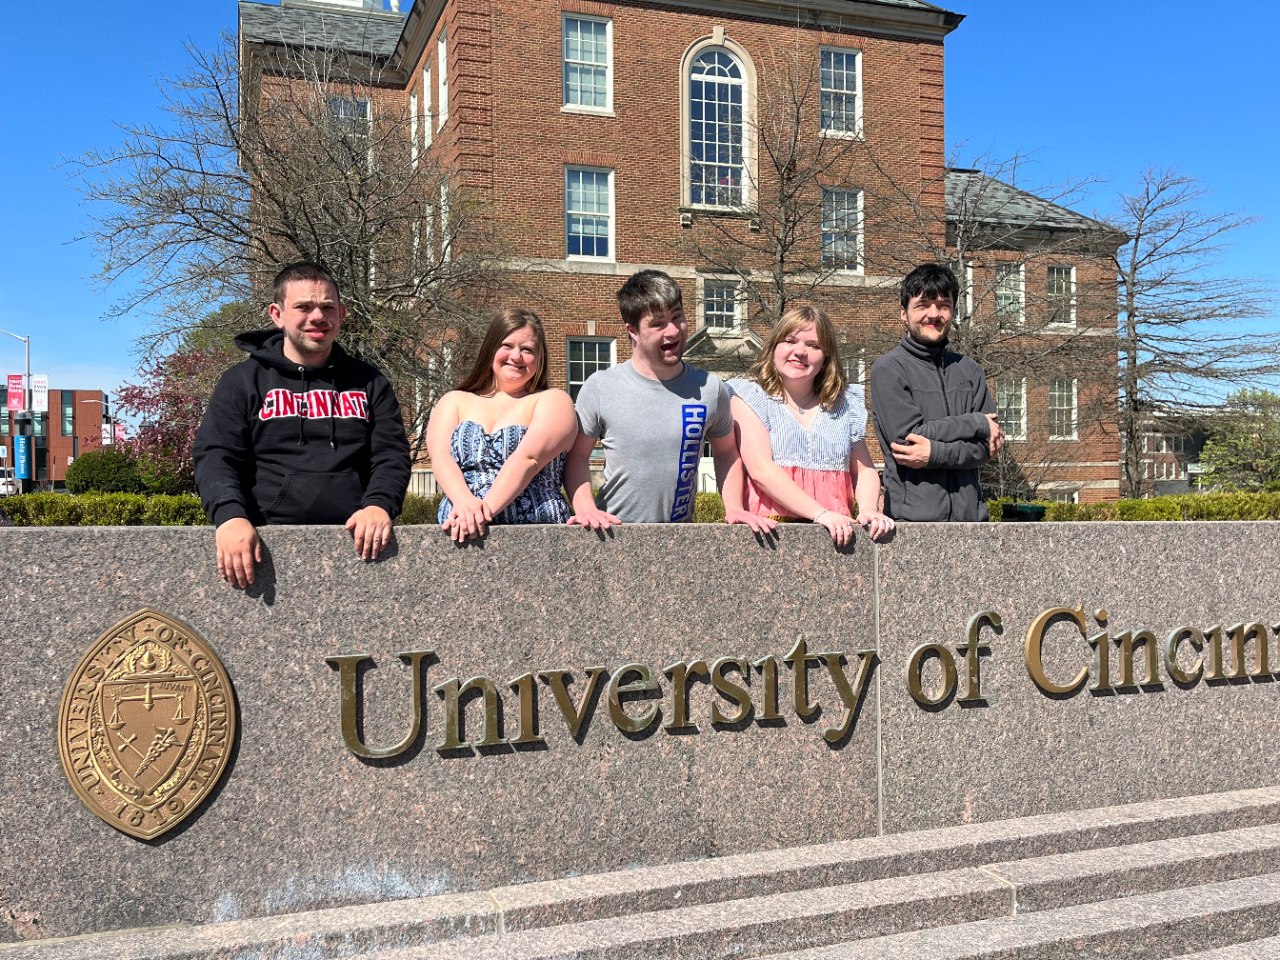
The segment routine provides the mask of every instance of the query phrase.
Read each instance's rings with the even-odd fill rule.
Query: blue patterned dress
[[[461,470],[471,492],[481,499],[487,494],[502,467],[520,443],[529,427],[522,425],[509,425],[488,434],[476,421],[464,420],[457,425],[451,439],[451,451],[453,458]],[[503,511],[493,518],[493,524],[564,524],[570,518],[571,512],[561,493],[566,453],[561,453],[534,476],[527,487]],[[443,524],[453,510],[452,502],[446,495],[439,507],[438,522]]]

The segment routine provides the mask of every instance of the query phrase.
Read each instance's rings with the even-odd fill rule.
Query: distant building
[[[97,390],[49,389],[49,412],[33,414],[34,454],[34,479],[37,490],[65,490],[66,471],[71,462],[83,452],[102,449],[104,441],[104,414],[108,417],[106,424],[108,430],[113,428],[109,418],[109,395]],[[4,475],[12,478],[14,463],[13,435],[16,431],[13,416],[7,409],[7,388],[0,383],[0,444],[5,450]]]

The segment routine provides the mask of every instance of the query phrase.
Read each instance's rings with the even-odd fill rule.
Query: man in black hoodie
[[[224,373],[214,391],[193,447],[196,486],[207,514],[216,527],[218,569],[221,577],[243,588],[254,581],[254,562],[261,562],[261,544],[255,527],[262,524],[342,524],[353,533],[357,551],[366,559],[375,559],[390,538],[392,518],[400,513],[410,477],[410,455],[399,404],[387,379],[375,367],[349,356],[335,341],[346,314],[335,281],[326,269],[304,261],[285,268],[276,277],[269,313],[278,330],[243,334],[234,342],[251,356]]]
[[[902,282],[900,297],[905,334],[897,347],[874,362],[870,378],[871,404],[876,431],[885,454],[884,483],[885,497],[884,512],[896,520],[923,521],[987,521],[987,505],[981,500],[977,469],[1000,451],[1005,439],[995,417],[995,406],[982,369],[974,360],[946,350],[960,286],[950,268],[936,264],[924,264],[914,269]]]

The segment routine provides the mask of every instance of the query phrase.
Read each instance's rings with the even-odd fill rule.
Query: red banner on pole
[[[7,410],[12,411],[20,411],[24,409],[25,394],[22,374],[9,374],[7,378]]]

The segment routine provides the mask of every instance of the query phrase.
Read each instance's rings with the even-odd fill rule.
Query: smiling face
[[[909,336],[915,341],[925,346],[938,346],[948,337],[954,314],[954,301],[949,297],[930,298],[923,296],[915,296],[910,299],[907,307],[902,311],[901,316]]]
[[[658,379],[666,379],[660,374],[676,369],[681,362],[687,338],[688,328],[687,320],[681,307],[667,310],[660,315],[646,314],[637,325],[627,328],[633,342],[633,351],[651,371],[658,375]]]
[[[811,323],[793,331],[778,342],[774,350],[774,366],[788,393],[806,393],[811,389],[813,382],[823,368],[825,359],[815,324]]]
[[[269,308],[269,314],[275,325],[285,333],[283,351],[287,359],[301,365],[313,367],[323,366],[327,361],[345,316],[345,308],[340,302],[336,288],[332,283],[322,280],[294,280],[286,285],[282,304],[272,303]]]
[[[526,326],[513,331],[505,337],[496,350],[492,363],[493,381],[496,391],[512,394],[527,390],[540,368],[541,360],[538,339],[533,328]]]

